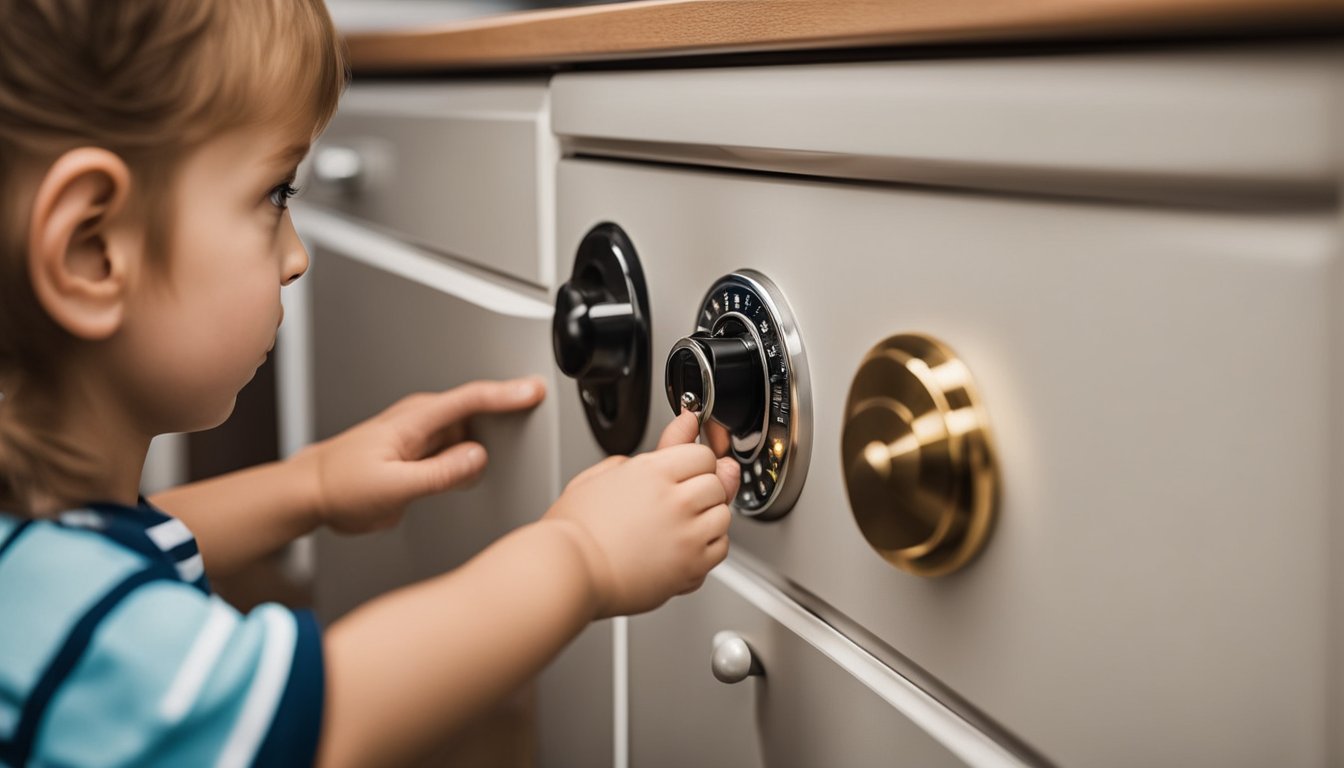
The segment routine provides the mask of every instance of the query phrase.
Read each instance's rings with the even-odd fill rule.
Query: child
[[[334,109],[345,76],[343,58],[322,0],[0,0],[0,503],[0,764],[391,765],[410,762],[432,750],[437,738],[531,676],[593,618],[644,611],[694,589],[725,555],[735,471],[694,440],[697,424],[689,413],[671,423],[655,453],[603,461],[574,479],[540,520],[510,533],[456,571],[383,596],[319,632],[310,615],[267,604],[244,617],[210,594],[206,575],[225,575],[321,525],[350,533],[392,525],[408,500],[466,484],[486,466],[484,447],[464,439],[464,421],[474,414],[526,410],[544,397],[540,381],[478,382],[442,393],[411,395],[373,419],[284,461],[167,492],[149,504],[136,489],[149,441],[155,434],[210,428],[229,416],[236,394],[262,363],[281,319],[279,288],[303,275],[308,260],[286,213],[297,164]]]

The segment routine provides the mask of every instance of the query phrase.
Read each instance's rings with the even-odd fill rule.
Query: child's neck
[[[49,515],[93,501],[117,503],[132,506],[138,504],[140,479],[151,436],[138,427],[122,403],[109,392],[81,384],[90,380],[83,377],[65,378],[63,390],[46,403],[24,403],[34,411],[48,416],[44,420],[64,443],[78,452],[78,476],[69,485],[54,489],[33,500],[35,515]]]

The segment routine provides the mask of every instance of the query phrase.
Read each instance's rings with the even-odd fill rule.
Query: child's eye
[[[269,202],[277,208],[282,210],[287,208],[289,200],[298,194],[300,190],[292,185],[288,180],[271,189],[268,195]]]

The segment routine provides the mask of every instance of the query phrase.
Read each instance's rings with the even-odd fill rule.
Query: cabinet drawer
[[[1178,210],[1058,200],[786,180],[567,159],[559,173],[560,252],[570,254],[593,223],[615,221],[632,238],[649,285],[655,359],[659,365],[677,338],[695,329],[697,303],[719,276],[743,267],[760,270],[781,288],[796,316],[811,375],[812,460],[794,510],[775,522],[734,519],[732,544],[874,634],[1053,761],[1085,765],[1319,765],[1325,761],[1327,706],[1329,579],[1331,449],[1332,379],[1331,303],[1337,302],[1337,222],[1332,211],[1274,212]],[[868,546],[849,509],[840,457],[845,399],[866,350],[892,333],[923,332],[947,342],[971,370],[987,408],[1001,479],[998,524],[981,556],[957,574],[929,580],[894,569]],[[654,413],[669,413],[659,379],[653,385]]]
[[[631,765],[649,768],[695,765],[705,768],[749,768],[753,766],[962,766],[964,762],[865,685],[784,626],[712,576],[692,597],[676,598],[656,612],[631,619],[629,632]],[[734,633],[746,642],[764,673],[731,685],[718,681],[710,667],[715,638],[722,632]]]
[[[553,276],[552,189],[555,140],[550,132],[545,81],[503,81],[487,83],[413,84],[382,83],[350,86],[330,126],[319,140],[305,166],[306,198],[443,254],[536,284],[549,286]]]

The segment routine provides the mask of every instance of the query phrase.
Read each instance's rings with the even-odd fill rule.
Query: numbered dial
[[[770,280],[754,270],[742,270],[721,278],[707,293],[698,310],[695,332],[675,343],[666,363],[666,393],[674,414],[684,407],[699,413],[709,444],[727,450],[740,466],[742,485],[732,505],[745,515],[765,519],[781,516],[795,503],[805,478],[810,448],[809,390],[805,357],[800,336],[783,296]]]

